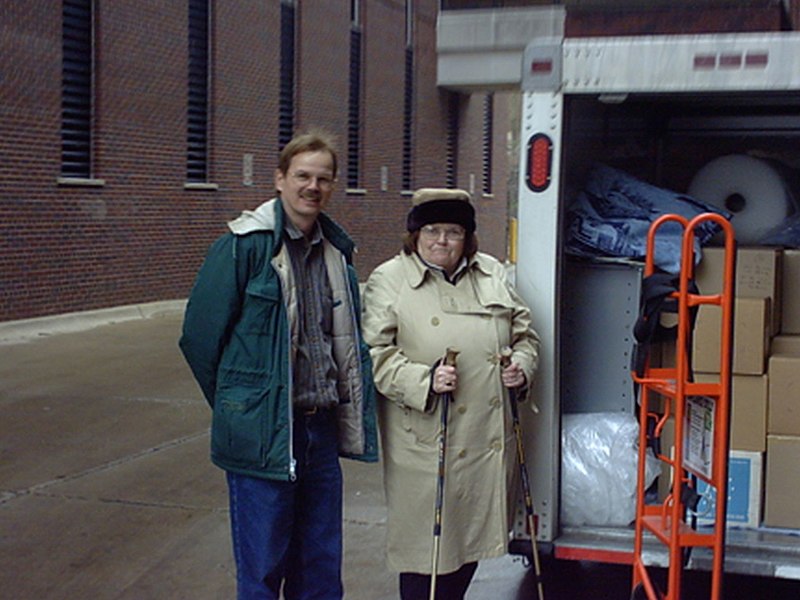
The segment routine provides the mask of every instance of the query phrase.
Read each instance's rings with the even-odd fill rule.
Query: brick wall
[[[48,0],[32,0],[3,7],[0,40],[0,185],[0,321],[159,300],[186,297],[208,245],[224,230],[224,221],[274,195],[273,175],[278,153],[279,2],[212,2],[212,77],[209,179],[218,189],[186,190],[187,3],[167,4],[153,0],[118,0],[96,4],[96,83],[94,177],[104,181],[104,186],[59,186],[57,180],[60,173],[61,73],[61,5]],[[402,156],[403,82],[405,4],[404,0],[365,0],[361,9],[364,34],[361,193],[346,193],[343,176],[332,203],[331,214],[351,232],[360,248],[356,263],[362,276],[398,250],[409,199],[400,188]],[[323,127],[338,137],[341,166],[346,164],[350,16],[348,3],[298,2],[296,127]],[[435,31],[437,0],[415,1],[416,85],[414,135],[414,185],[445,185],[447,92],[436,89]],[[481,220],[498,228],[495,238],[505,238],[505,199],[498,195],[488,211],[480,207]],[[253,183],[245,186],[242,175],[244,155],[253,157]],[[480,161],[480,144],[462,149],[462,154]],[[381,191],[381,167],[387,170],[388,186]],[[471,124],[463,123],[462,135],[469,140]],[[499,141],[506,135],[496,128]]]
[[[3,5],[0,44],[0,321],[128,304],[186,297],[208,245],[224,230],[224,221],[274,195],[273,174],[278,154],[279,2],[212,2],[210,180],[218,189],[186,189],[187,5],[148,0],[119,0],[96,3],[96,84],[94,176],[106,183],[96,187],[59,185],[61,103],[61,4],[47,0],[31,0]],[[331,205],[331,214],[351,232],[360,250],[356,262],[362,277],[398,250],[410,199],[401,186],[403,127],[403,70],[405,39],[405,0],[362,0],[363,56],[361,192],[346,191],[344,175]],[[296,127],[325,127],[338,138],[342,168],[346,165],[350,14],[349,3],[298,1]],[[746,4],[706,3],[687,13],[686,9],[616,12],[587,3],[568,3],[568,35],[696,31],[696,27],[714,31],[773,30],[797,25],[800,0],[790,0],[784,13],[777,2],[765,1]],[[474,189],[482,248],[502,258],[506,253],[507,178],[506,141],[514,108],[513,95],[495,95],[492,196],[481,195],[483,94],[458,95],[457,186]],[[445,185],[449,110],[454,93],[437,88],[435,39],[438,0],[414,0],[414,48],[415,62],[413,187]],[[244,155],[253,156],[253,183],[246,186],[242,174]]]
[[[800,0],[789,0],[788,4],[789,28],[792,30],[796,30],[800,29]]]
[[[3,190],[0,211],[0,306],[6,307],[13,297],[15,305],[40,304],[47,302],[47,294],[39,282],[50,279],[55,266],[47,257],[59,249],[59,242],[53,239],[54,234],[69,227],[71,212],[54,203],[54,185],[57,172],[52,172],[48,166],[58,160],[59,146],[59,132],[60,67],[52,57],[61,50],[56,43],[60,34],[58,22],[39,18],[42,3],[30,2],[3,8],[4,25],[0,39],[0,107],[0,184]]]
[[[724,2],[695,4],[674,2],[651,5],[633,2],[620,6],[610,2],[574,3],[568,5],[565,26],[565,35],[569,37],[582,37],[628,35],[685,34],[768,31],[780,31],[786,27],[786,16],[780,2],[776,0],[761,0],[757,1],[734,3]]]
[[[362,111],[363,121],[361,142],[365,150],[360,167],[360,186],[366,193],[350,193],[342,202],[343,211],[353,216],[351,232],[360,247],[356,261],[359,270],[366,273],[379,263],[398,252],[408,206],[407,198],[403,196],[401,173],[402,166],[406,32],[404,1],[394,1],[367,3],[362,13],[363,39],[364,46]],[[386,184],[382,188],[381,169],[386,169]],[[443,165],[445,156],[441,154],[438,160]]]

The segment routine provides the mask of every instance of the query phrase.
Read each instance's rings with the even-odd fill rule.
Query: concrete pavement
[[[209,411],[177,347],[183,304],[165,303],[25,322],[0,323],[0,600],[223,600],[235,598],[235,577],[231,552],[224,475],[208,461]],[[386,569],[384,560],[385,512],[380,465],[342,461],[345,480],[345,587],[347,600],[396,600],[396,575]],[[630,596],[630,567],[543,559],[546,600],[627,600]],[[515,557],[481,562],[466,600],[531,600],[536,598],[534,574]],[[734,577],[727,587],[727,600],[800,597],[799,581]],[[683,600],[707,600],[702,585]]]
[[[235,584],[228,528],[227,500],[223,474],[208,461],[209,411],[177,348],[182,307],[180,303],[0,325],[0,599],[116,599],[233,599]],[[379,465],[343,461],[345,480],[345,597],[355,600],[387,600],[396,598],[396,576],[385,568],[383,548],[386,518]],[[467,598],[471,600],[534,597],[533,588],[524,583],[528,571],[519,561],[508,558],[482,564]]]

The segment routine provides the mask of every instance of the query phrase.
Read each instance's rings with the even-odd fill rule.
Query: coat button
[[[438,317],[432,317],[431,322],[432,325],[434,326],[438,326],[440,323],[440,321]]]
[[[498,441],[493,441],[491,445],[491,450],[497,452],[499,452],[502,448],[502,444]]]
[[[404,418],[402,422],[402,426],[405,431],[410,432],[412,429],[410,422],[410,413],[411,409],[407,407],[403,407]]]
[[[467,410],[467,408],[464,404],[460,404],[457,409],[460,414],[464,414]]]
[[[467,450],[463,449],[459,451],[458,456],[460,458],[464,458],[466,455],[466,451]]]
[[[490,401],[490,405],[495,408],[499,407],[501,403],[499,398],[495,396],[496,397],[492,397]]]

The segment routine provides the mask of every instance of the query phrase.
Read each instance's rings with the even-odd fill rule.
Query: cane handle
[[[505,368],[509,365],[511,361],[511,357],[513,353],[512,349],[509,347],[504,347],[501,351],[499,355],[500,362],[501,366]]]
[[[445,365],[454,366],[456,365],[456,358],[460,351],[451,347],[447,347],[445,357],[443,362]]]

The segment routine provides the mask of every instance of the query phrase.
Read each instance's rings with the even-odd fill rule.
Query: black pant
[[[437,576],[435,600],[462,600],[477,568],[477,561],[463,565],[455,572]],[[401,600],[429,600],[431,576],[427,574],[400,572],[399,583]]]

